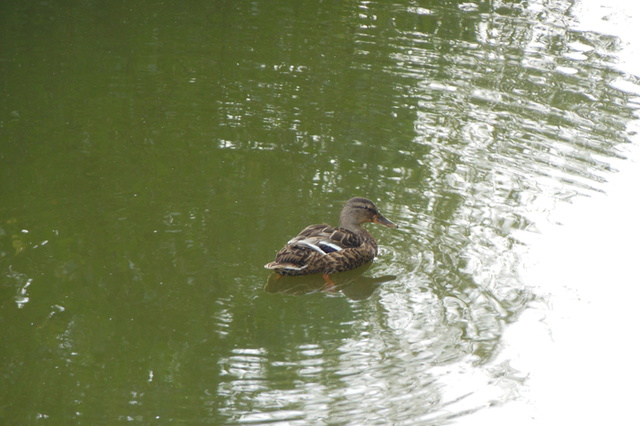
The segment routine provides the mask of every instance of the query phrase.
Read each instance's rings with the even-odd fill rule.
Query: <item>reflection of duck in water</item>
[[[373,262],[369,262],[353,270],[338,273],[331,276],[331,285],[327,286],[328,283],[319,275],[301,276],[282,276],[274,273],[270,275],[264,290],[269,293],[277,293],[291,295],[301,295],[324,291],[340,291],[348,298],[354,300],[363,300],[369,297],[382,283],[395,279],[395,276],[389,275],[378,277],[366,277],[361,275],[370,268]]]
[[[377,254],[377,245],[372,235],[360,225],[367,222],[374,222],[392,228],[398,228],[395,224],[384,217],[370,200],[363,198],[352,198],[345,205],[340,214],[340,227],[336,228],[325,224],[308,226],[292,239],[277,253],[274,261],[266,264],[265,268],[274,270],[278,275],[289,276],[306,275],[322,273],[328,282],[330,274],[354,269],[372,260]]]

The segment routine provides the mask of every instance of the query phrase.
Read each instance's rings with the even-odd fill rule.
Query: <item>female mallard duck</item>
[[[277,253],[274,261],[266,264],[265,268],[273,270],[280,275],[290,276],[297,275],[306,275],[320,273],[327,275],[356,268],[372,260],[377,254],[377,245],[372,235],[360,225],[366,222],[373,222],[392,228],[398,228],[395,224],[384,217],[378,210],[374,203],[365,198],[351,198],[345,205],[340,214],[340,227],[336,228],[325,224],[308,226],[292,239]]]

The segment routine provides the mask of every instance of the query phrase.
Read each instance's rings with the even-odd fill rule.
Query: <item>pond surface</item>
[[[601,337],[626,325],[591,319],[574,346],[565,338],[560,349],[546,339],[557,324],[560,338],[574,331],[546,318],[594,318],[581,299],[612,315],[629,270],[616,255],[637,244],[637,215],[620,215],[618,208],[593,211],[609,201],[628,214],[635,195],[640,68],[633,62],[631,11],[593,2],[383,1],[253,1],[96,3],[79,0],[66,5],[13,1],[0,5],[0,339],[0,424],[442,424],[553,418],[554,407],[543,396],[553,380],[549,373],[591,355],[588,346],[595,341],[599,355],[626,343]],[[323,291],[322,277],[275,281],[263,267],[287,240],[310,223],[336,223],[343,202],[356,195],[371,198],[398,229],[368,226],[380,245],[379,258],[365,268],[335,277],[336,291]],[[597,368],[629,373],[633,361],[627,357],[605,361]],[[583,387],[578,369],[562,383],[569,394]],[[604,276],[584,274],[585,266],[601,261]],[[593,278],[614,281],[595,292]],[[535,362],[561,354],[561,364]],[[603,239],[609,228],[626,238]],[[590,253],[585,257],[562,259],[563,253]]]

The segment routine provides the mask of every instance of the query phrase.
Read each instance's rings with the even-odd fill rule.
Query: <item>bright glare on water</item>
[[[0,102],[0,333],[1,424],[283,424],[397,425],[571,423],[597,419],[602,423],[629,418],[633,404],[615,377],[639,378],[631,353],[634,247],[637,240],[639,63],[634,19],[640,16],[630,5],[596,1],[518,2],[455,1],[229,2],[97,4],[80,0],[73,7],[16,1],[0,6],[2,96]],[[333,277],[336,287],[329,292],[322,276],[273,278],[263,267],[286,241],[307,225],[325,222],[336,226],[341,205],[352,196],[370,197],[399,230],[368,225],[380,248],[374,263]]]

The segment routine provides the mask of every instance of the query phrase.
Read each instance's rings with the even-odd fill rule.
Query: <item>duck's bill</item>
[[[386,218],[381,214],[377,214],[379,215],[376,215],[373,221],[375,223],[391,228],[398,228],[398,226]]]

